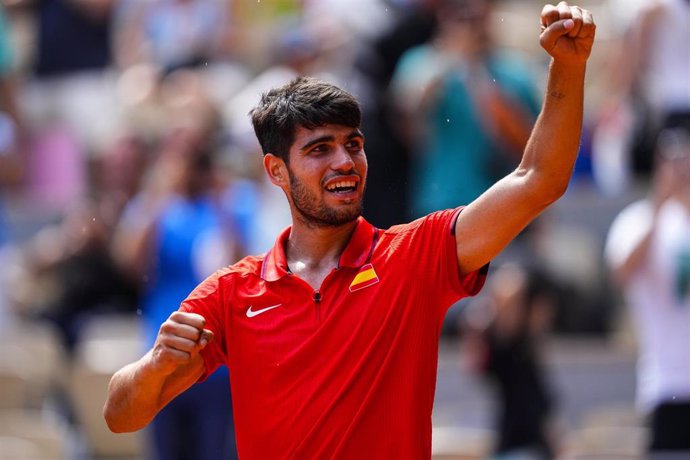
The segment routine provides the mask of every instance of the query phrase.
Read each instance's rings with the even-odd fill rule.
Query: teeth
[[[349,187],[353,188],[357,185],[355,181],[341,181],[330,185],[326,188],[329,190],[334,190],[337,188],[345,188]]]

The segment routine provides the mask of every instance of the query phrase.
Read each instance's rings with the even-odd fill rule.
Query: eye
[[[362,144],[361,140],[354,139],[349,141],[345,144],[345,147],[349,150],[358,151],[362,149]]]
[[[309,152],[311,155],[311,153],[316,154],[326,153],[329,149],[329,148],[328,144],[318,144],[312,148]]]

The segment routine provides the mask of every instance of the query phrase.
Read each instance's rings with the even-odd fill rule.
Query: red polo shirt
[[[229,365],[238,451],[242,460],[293,459],[428,459],[431,455],[431,419],[436,380],[438,345],[442,321],[449,306],[462,297],[476,294],[484,283],[486,270],[459,276],[453,227],[459,210],[445,210],[388,230],[379,230],[361,218],[336,267],[316,290],[288,271],[284,249],[290,230],[286,229],[264,257],[248,257],[208,278],[182,303],[182,310],[202,314],[216,338],[203,352],[207,375],[221,364]]]

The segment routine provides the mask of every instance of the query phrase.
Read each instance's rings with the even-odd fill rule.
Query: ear
[[[289,176],[287,171],[287,167],[283,159],[271,153],[266,153],[263,158],[263,163],[264,169],[270,181],[275,185],[279,187],[284,188],[289,185],[288,180]]]

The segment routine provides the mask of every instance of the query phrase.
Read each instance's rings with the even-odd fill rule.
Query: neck
[[[293,218],[293,225],[285,249],[289,267],[295,273],[300,272],[335,267],[357,224],[356,220],[343,225],[330,227],[308,226]]]

